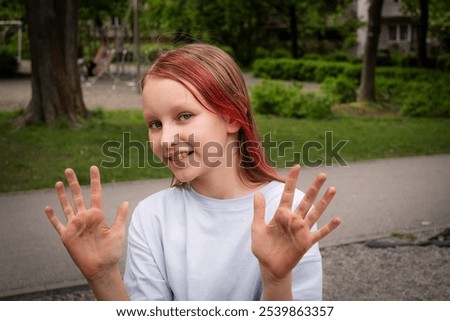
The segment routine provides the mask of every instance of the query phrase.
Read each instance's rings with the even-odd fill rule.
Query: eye
[[[191,118],[192,116],[192,114],[188,113],[184,113],[180,115],[179,118],[181,121],[185,121]]]
[[[148,125],[148,126],[150,129],[154,129],[161,128],[162,127],[162,123],[159,121],[152,121],[154,122],[150,122]]]

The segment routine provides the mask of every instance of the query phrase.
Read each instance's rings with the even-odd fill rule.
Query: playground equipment
[[[0,26],[3,27],[2,29],[1,39],[5,38],[4,37],[4,34],[12,27],[17,30],[18,37],[17,40],[17,60],[18,64],[20,64],[22,59],[22,21],[16,20],[1,20],[0,22]]]
[[[138,18],[138,12],[139,0],[129,0],[126,13],[122,20],[124,22],[130,21],[131,13],[133,17],[130,29],[132,29],[132,34],[129,33],[125,25],[121,23],[116,17],[113,23],[101,28],[97,28],[90,26],[88,30],[81,28],[79,31],[80,39],[83,49],[88,49],[88,53],[85,57],[83,54],[79,55],[78,64],[82,81],[88,85],[94,85],[97,80],[102,77],[107,77],[113,80],[113,90],[117,84],[125,84],[138,91],[140,90],[139,84],[141,75],[140,66],[140,58]],[[17,34],[17,61],[20,66],[22,60],[22,29],[23,25],[22,21],[16,20],[0,20],[0,48],[4,43],[5,35],[10,34],[12,28]],[[98,53],[102,67],[90,76],[88,73],[89,61],[96,59],[96,53]],[[99,35],[105,34],[103,38]]]
[[[114,86],[123,81],[128,82],[133,79],[134,69],[131,63],[134,53],[128,46],[128,36],[126,27],[118,23],[117,18],[114,24],[105,26],[101,28],[95,28],[94,31],[88,30],[87,37],[91,43],[85,45],[88,49],[88,54],[91,58],[79,57],[78,63],[82,80],[89,86],[94,84],[100,78],[105,76],[113,80]],[[92,48],[97,47],[95,54]],[[96,44],[93,46],[92,41]]]
[[[130,0],[128,8],[122,21],[129,21],[129,16],[133,10],[133,34],[131,38],[126,27],[123,23],[120,23],[118,18],[115,18],[113,23],[100,28],[96,27],[92,27],[88,30],[84,30],[84,34],[87,35],[86,39],[89,44],[83,44],[88,48],[91,59],[86,60],[84,57],[79,58],[78,62],[83,81],[89,86],[94,85],[97,80],[102,77],[107,77],[113,80],[112,89],[115,89],[117,84],[123,83],[131,87],[132,90],[140,90],[139,84],[140,78],[140,62],[139,33],[137,17],[138,11],[138,0]],[[96,52],[94,54],[93,46],[96,48]]]

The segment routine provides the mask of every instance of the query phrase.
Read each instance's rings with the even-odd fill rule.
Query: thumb
[[[117,228],[121,228],[125,226],[126,220],[128,214],[129,202],[123,202],[119,207],[117,211],[117,212],[114,224]]]

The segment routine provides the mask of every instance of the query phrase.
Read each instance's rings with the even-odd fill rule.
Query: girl
[[[127,260],[123,282],[118,264],[125,236],[125,225],[128,208],[127,201],[119,207],[114,225],[109,228],[103,215],[100,176],[97,166],[91,167],[91,207],[87,208],[74,172],[70,168],[65,171],[75,205],[70,204],[62,182],[56,183],[56,191],[67,221],[66,225],[62,224],[49,206],[45,209],[47,216],[59,234],[70,255],[88,281],[97,299],[104,300],[293,300],[320,300],[322,293],[321,258],[317,243],[339,225],[341,219],[335,218],[317,230],[316,223],[336,193],[334,187],[329,187],[315,207],[311,207],[327,176],[319,174],[305,194],[295,188],[300,169],[297,165],[291,169],[286,179],[279,177],[264,156],[251,110],[247,90],[240,69],[227,54],[215,47],[203,44],[193,44],[160,54],[143,79],[143,115],[149,130],[149,138],[152,150],[170,169],[174,175],[172,187],[150,196],[138,204],[133,214],[129,229]]]

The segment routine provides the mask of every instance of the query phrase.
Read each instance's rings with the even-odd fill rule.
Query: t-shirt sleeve
[[[157,300],[168,301],[173,299],[172,292],[169,287],[164,276],[165,272],[165,267],[158,263],[158,258],[161,254],[155,241],[155,237],[151,237],[152,233],[157,233],[153,224],[148,224],[153,221],[148,217],[143,217],[143,215],[150,215],[140,203],[133,214],[129,229],[127,257],[126,266],[124,276],[124,283],[132,300]]]

